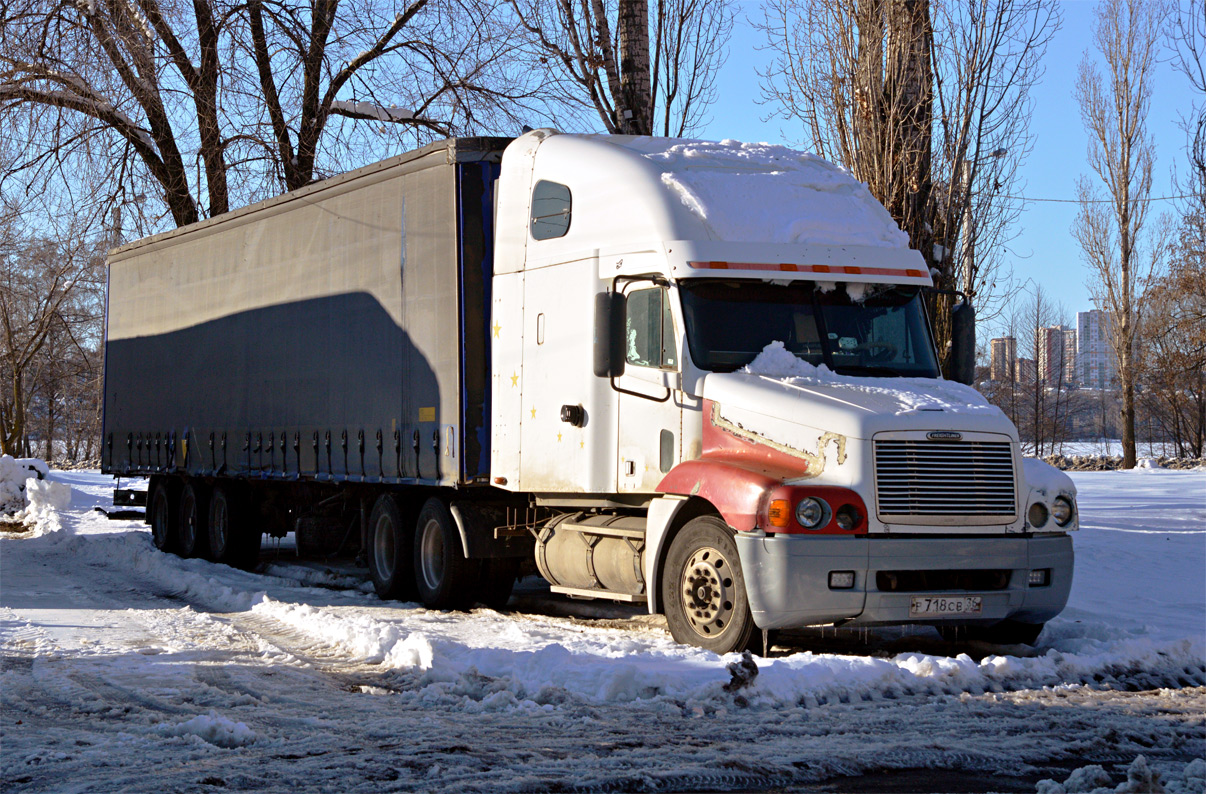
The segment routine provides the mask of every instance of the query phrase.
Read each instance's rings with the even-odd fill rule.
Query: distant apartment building
[[[999,382],[1009,382],[1015,379],[1015,366],[1017,345],[1015,337],[1010,336],[1006,337],[991,339],[991,357],[990,376],[991,380]]]
[[[1066,326],[1054,326],[1037,329],[1038,341],[1038,376],[1049,385],[1071,386],[1078,381],[1076,369],[1076,343],[1077,331]]]
[[[1018,381],[1025,383],[1034,381],[1037,373],[1037,368],[1033,359],[1025,358],[1018,358],[1016,361],[1016,374]]]
[[[1110,315],[1099,310],[1077,313],[1077,325],[1076,342],[1077,350],[1076,361],[1077,379],[1082,387],[1098,389],[1111,389],[1117,385],[1117,374],[1113,354],[1109,344],[1110,322]]]

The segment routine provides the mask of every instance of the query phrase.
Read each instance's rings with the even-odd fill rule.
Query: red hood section
[[[809,461],[800,455],[789,452],[725,422],[719,416],[719,405],[705,399],[703,406],[702,454],[699,459],[682,462],[673,468],[659,484],[658,490],[663,493],[700,496],[714,505],[729,524],[740,531],[748,531],[757,527],[757,516],[766,509],[763,502],[769,499],[770,490],[785,480],[809,476]]]

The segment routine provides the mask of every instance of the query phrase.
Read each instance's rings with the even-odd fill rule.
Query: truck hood
[[[761,375],[747,372],[711,373],[704,378],[701,397],[719,404],[722,418],[775,441],[791,444],[796,434],[788,425],[859,439],[868,439],[883,431],[950,430],[1004,434],[1016,441],[1016,429],[1004,414],[971,387],[947,380],[912,378],[869,378],[837,375],[821,367],[813,377]]]

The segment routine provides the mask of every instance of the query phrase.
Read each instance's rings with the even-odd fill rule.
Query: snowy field
[[[353,568],[327,569],[267,548],[256,573],[159,554],[141,522],[109,521],[93,507],[108,504],[113,481],[92,472],[51,472],[71,493],[39,483],[37,529],[0,535],[0,791],[78,792],[677,791],[1129,791],[1204,792],[1206,741],[1206,472],[1140,471],[1075,473],[1082,515],[1071,604],[1044,632],[1038,646],[946,645],[930,630],[806,631],[785,635],[748,686],[732,687],[731,659],[673,644],[662,622],[628,608],[566,602],[528,586],[511,601],[514,612],[441,613],[375,599]]]

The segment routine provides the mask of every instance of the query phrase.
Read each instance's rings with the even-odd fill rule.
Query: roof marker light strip
[[[714,261],[691,261],[686,264],[693,269],[704,269],[770,271],[816,273],[846,275],[855,275],[903,276],[925,278],[927,274],[920,270],[853,266],[805,265],[786,263],[773,264]]]

